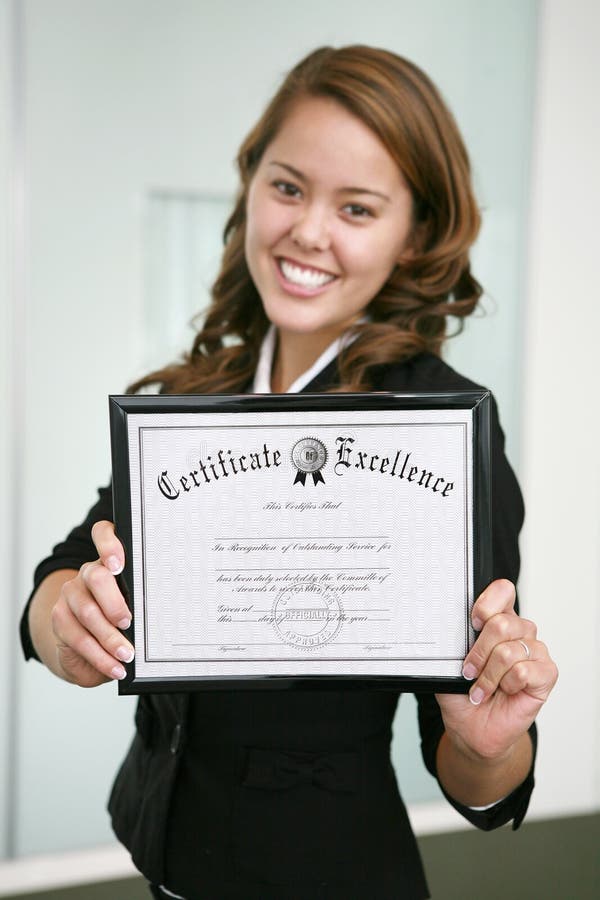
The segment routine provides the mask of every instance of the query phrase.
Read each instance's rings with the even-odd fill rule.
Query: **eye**
[[[281,180],[277,180],[272,182],[272,186],[275,187],[278,192],[284,196],[289,197],[296,197],[300,192],[298,188],[292,183]]]
[[[368,209],[360,205],[356,204],[348,204],[343,208],[350,210],[352,218],[364,218],[373,217],[373,213]]]

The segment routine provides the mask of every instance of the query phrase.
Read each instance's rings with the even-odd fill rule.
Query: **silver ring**
[[[530,649],[526,643],[522,640],[521,639],[517,639],[518,641],[522,646],[526,654],[526,659],[530,659],[531,653],[530,654]]]

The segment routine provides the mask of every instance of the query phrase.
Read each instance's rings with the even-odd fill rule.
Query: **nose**
[[[330,245],[330,232],[328,218],[325,210],[314,205],[302,209],[290,233],[292,240],[300,247],[305,250],[327,250]]]

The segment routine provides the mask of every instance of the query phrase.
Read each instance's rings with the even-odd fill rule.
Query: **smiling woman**
[[[467,154],[454,120],[428,77],[412,63],[386,51],[363,46],[317,49],[294,67],[239,151],[240,191],[226,228],[222,263],[206,320],[184,361],[152,373],[131,387],[154,386],[164,393],[375,390],[411,393],[453,391],[477,387],[439,359],[448,318],[471,314],[482,291],[470,272],[469,251],[480,227]],[[136,715],[137,734],[115,781],[109,806],[115,831],[149,881],[155,896],[217,897],[229,900],[420,900],[429,895],[418,851],[390,762],[390,740],[397,693],[342,690],[234,691],[142,695]],[[519,617],[514,586],[519,570],[518,535],[524,515],[519,487],[504,454],[504,439],[493,402],[491,412],[493,579],[473,605],[471,626],[480,633],[464,661],[463,676],[472,682],[468,695],[417,695],[423,758],[450,803],[469,821],[486,830],[524,818],[532,788],[537,715],[556,681],[557,671],[533,623]],[[57,676],[88,688],[124,676],[134,651],[125,634],[131,616],[116,579],[125,565],[123,546],[115,535],[110,491],[106,488],[83,522],[36,569],[35,588],[21,624],[25,656],[40,658]],[[339,437],[336,471],[382,484],[405,487],[448,508],[452,481],[419,465],[408,450],[355,448],[347,434]],[[239,486],[265,466],[279,466],[280,451],[265,445],[247,458],[223,449],[201,459],[182,475],[159,474],[158,487],[168,499],[214,491],[217,479],[235,476]],[[295,445],[292,457],[300,475],[312,474],[316,486],[326,455],[318,440],[307,436]],[[339,626],[342,613],[311,575],[295,576],[289,599],[306,585],[320,597],[316,617]],[[290,630],[296,642],[321,641],[310,628]],[[322,530],[303,547],[308,552],[332,539]],[[350,595],[357,581],[341,572],[341,589]],[[324,500],[323,525],[339,512]],[[390,550],[391,536],[383,536],[380,550]],[[373,573],[373,592],[386,576]],[[240,648],[229,644],[218,648],[224,655]],[[199,599],[205,584],[192,585]],[[255,574],[239,577],[252,586]],[[250,554],[238,541],[235,552]]]

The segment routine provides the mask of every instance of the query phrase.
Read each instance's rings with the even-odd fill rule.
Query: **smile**
[[[279,269],[287,281],[293,284],[310,289],[321,287],[333,281],[338,276],[329,273],[310,268],[305,268],[292,263],[284,258],[277,258],[277,264]]]

